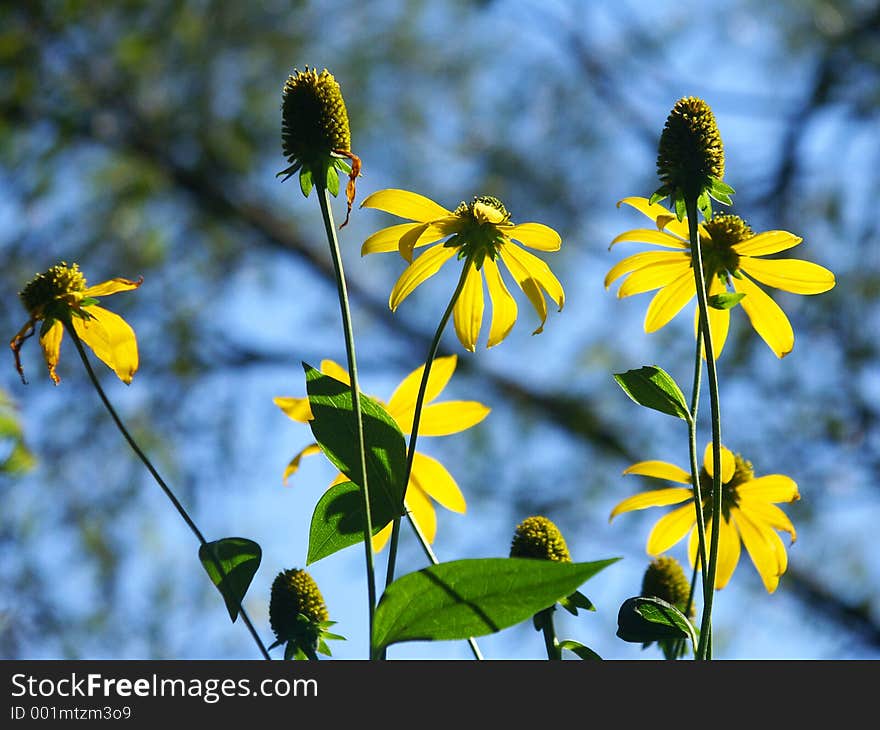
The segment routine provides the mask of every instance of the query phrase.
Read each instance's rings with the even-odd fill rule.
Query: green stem
[[[555,606],[553,606],[538,613],[537,619],[542,631],[548,658],[548,660],[562,660],[561,651],[556,635],[553,617]]]
[[[349,302],[340,250],[330,205],[330,195],[325,186],[317,186],[317,192],[334,268],[342,318],[355,423],[360,457],[362,490],[364,506],[364,539],[369,608],[369,652],[368,657],[373,658],[373,635],[376,598],[376,589],[372,545],[372,518],[370,506],[366,464],[366,454],[362,414],[360,406],[360,396]]]
[[[423,371],[417,395],[407,453],[407,459],[404,483],[408,485],[413,465],[419,426],[426,391],[433,363],[437,353],[442,336],[463,288],[471,265],[471,259],[466,259],[457,285],[437,328],[429,348],[427,359]],[[394,578],[400,528],[400,516],[393,519],[386,576],[386,588],[393,582]],[[440,564],[429,543],[423,534],[408,509],[406,515],[429,560],[435,565]],[[468,641],[475,658],[479,660],[483,658],[474,639],[469,637]],[[384,649],[381,658],[386,658]]]
[[[702,327],[698,327],[692,396],[688,426],[689,454],[691,477],[693,485],[699,548],[698,555],[703,581],[704,601],[706,592],[710,590],[707,578],[707,567],[705,539],[705,523],[700,478],[700,472],[697,441],[697,416],[701,383],[702,367],[703,332]]]
[[[80,356],[90,379],[101,400],[118,429],[188,526],[195,535],[201,545],[206,545],[207,541],[193,520],[160,475],[124,425],[103,389],[90,363],[81,341],[76,331],[70,322],[63,323]],[[247,628],[265,659],[272,660],[267,650],[252,624],[242,604],[239,601],[239,612]],[[226,572],[212,554],[215,566],[222,577]]]
[[[700,328],[703,333],[710,401],[712,433],[713,469],[712,510],[712,524],[709,559],[700,637],[697,655],[697,659],[709,659],[711,655],[711,617],[713,606],[715,577],[717,570],[717,558],[720,532],[721,512],[721,426],[718,384],[715,358],[708,315],[708,298],[702,259],[701,244],[698,231],[696,196],[687,196],[686,201],[686,211],[689,227],[689,234],[700,321]]]

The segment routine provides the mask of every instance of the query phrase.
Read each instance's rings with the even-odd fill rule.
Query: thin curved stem
[[[325,186],[318,186],[317,190],[321,211],[330,248],[339,298],[347,358],[352,400],[361,466],[361,480],[364,508],[364,539],[369,608],[369,657],[373,658],[373,633],[376,602],[376,588],[372,542],[372,518],[369,497],[366,462],[366,453],[363,424],[363,418],[360,406],[360,395],[349,301],[340,251],[330,204],[330,195]]]
[[[699,548],[698,553],[699,566],[701,570],[705,601],[705,593],[708,589],[707,568],[705,537],[705,524],[700,476],[697,441],[697,419],[702,370],[703,328],[698,325],[696,348],[690,417],[688,421],[689,457],[694,493],[694,499]]]
[[[151,475],[196,537],[202,546],[208,543],[206,539],[193,520],[168,486],[129,432],[115,410],[100,383],[90,363],[81,341],[73,326],[68,322],[64,322],[64,326],[75,346],[80,356],[91,382],[108,412],[118,429],[129,445],[145,466]],[[244,608],[239,601],[239,614],[266,661],[272,659],[257,633]],[[212,556],[216,568],[221,576],[226,573],[217,560]]]
[[[548,657],[548,660],[561,660],[562,658],[558,640],[556,634],[553,617],[555,606],[553,606],[538,613],[538,622],[541,628]]]
[[[700,315],[700,328],[703,333],[711,411],[713,465],[712,514],[712,525],[705,597],[697,657],[699,659],[711,659],[711,617],[713,605],[721,515],[721,445],[720,434],[721,426],[717,371],[708,314],[708,299],[702,259],[701,245],[698,228],[696,196],[687,196],[686,201],[686,209],[697,297]]]

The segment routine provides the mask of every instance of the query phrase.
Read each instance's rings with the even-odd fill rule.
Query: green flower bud
[[[306,571],[297,568],[280,572],[272,583],[269,610],[270,625],[279,643],[292,642],[315,648],[321,632],[321,624],[327,622],[329,617],[325,603],[316,583]],[[305,622],[300,616],[305,617]]]
[[[683,612],[687,606],[690,589],[690,584],[681,565],[675,558],[668,556],[660,556],[652,561],[644,573],[641,592],[642,596],[659,598],[674,606]],[[694,609],[692,605],[688,616],[693,617]]]
[[[553,522],[542,516],[532,516],[524,520],[517,526],[510,549],[510,557],[535,558],[563,562],[571,562],[571,558],[565,541],[561,533]]]

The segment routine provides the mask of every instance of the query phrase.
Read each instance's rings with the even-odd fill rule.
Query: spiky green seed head
[[[571,558],[565,541],[561,533],[554,523],[545,517],[541,516],[531,516],[522,521],[517,527],[514,534],[510,550],[510,557],[535,558],[561,562],[571,562]]]
[[[86,281],[77,264],[68,266],[65,261],[60,264],[50,267],[47,271],[36,275],[24,288],[19,294],[22,303],[31,316],[39,316],[55,302],[67,295],[81,293],[86,287]]]
[[[282,145],[284,154],[291,163],[299,162],[309,167],[314,167],[316,162],[330,157],[333,152],[349,151],[351,147],[349,120],[339,85],[332,74],[325,68],[320,74],[306,66],[305,72],[296,70],[288,78],[282,90]]]
[[[682,189],[686,194],[699,194],[707,185],[709,178],[723,180],[725,165],[723,145],[713,112],[706,102],[696,97],[685,97],[677,101],[667,119],[659,141],[657,164],[658,175],[665,186]]]
[[[670,556],[660,556],[653,560],[644,573],[641,592],[642,596],[659,598],[674,606],[683,612],[687,606],[690,589],[690,584],[679,561]],[[690,616],[694,616],[694,609],[691,605]]]
[[[271,589],[269,611],[270,626],[280,642],[295,641],[301,637],[302,627],[298,618],[299,614],[304,615],[315,629],[314,635],[317,640],[320,624],[328,621],[329,615],[323,598],[314,579],[305,571],[300,569],[291,569],[280,572],[273,582]]]

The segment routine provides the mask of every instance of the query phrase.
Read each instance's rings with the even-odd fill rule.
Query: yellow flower
[[[439,461],[416,450],[414,455],[412,471],[405,496],[405,504],[428,541],[433,543],[436,533],[436,515],[431,499],[453,512],[464,513],[466,509],[465,499],[453,477]],[[491,410],[477,401],[448,401],[432,404],[452,377],[458,358],[452,355],[435,359],[428,380],[419,427],[419,436],[442,436],[461,432],[481,422]],[[424,365],[409,374],[394,391],[387,404],[380,401],[405,435],[411,432],[418,390]],[[312,417],[308,398],[277,397],[272,400],[284,413],[297,422],[307,423]],[[324,360],[321,364],[321,372],[349,385],[348,372],[333,360]],[[310,444],[292,459],[284,474],[283,481],[298,470],[302,457],[321,452],[318,444]],[[390,536],[392,527],[391,523],[373,537],[373,547],[376,552],[382,549]],[[345,475],[339,474],[330,486],[346,481]]]
[[[96,298],[139,288],[143,278],[136,281],[120,278],[115,278],[91,287],[86,287],[86,281],[77,264],[70,266],[63,262],[34,277],[19,294],[21,300],[30,318],[10,342],[15,358],[16,367],[24,382],[24,374],[20,359],[20,350],[26,339],[33,335],[37,322],[42,322],[39,339],[50,376],[56,385],[61,381],[56,372],[65,325],[70,324],[80,339],[91,348],[97,357],[112,369],[123,382],[129,384],[138,368],[138,349],[134,331],[121,317],[99,306]]]
[[[780,229],[755,234],[740,218],[730,215],[717,215],[699,226],[704,267],[709,297],[730,296],[729,285],[734,296],[742,295],[739,302],[757,332],[779,359],[788,354],[794,347],[794,334],[787,316],[756,282],[796,294],[817,294],[830,290],[835,284],[834,274],[820,265],[797,259],[770,259],[762,257],[790,249],[802,242],[802,238]],[[649,304],[644,323],[645,332],[653,332],[664,326],[689,303],[696,293],[690,250],[687,218],[679,222],[671,211],[642,197],[631,197],[620,200],[650,218],[657,228],[626,231],[615,238],[610,245],[626,241],[642,242],[673,250],[634,254],[618,262],[605,276],[605,289],[622,276],[627,275],[618,291],[618,298],[660,289]],[[728,333],[730,310],[710,307],[709,314],[715,357],[720,356]],[[695,313],[695,330],[698,320],[698,309]]]
[[[797,539],[795,529],[788,517],[775,503],[798,501],[800,497],[797,485],[790,477],[778,473],[755,478],[752,464],[721,446],[722,521],[720,527],[718,557],[715,588],[720,590],[728,583],[739,561],[742,543],[745,547],[768,592],[773,593],[787,567],[787,552],[777,530],[788,532],[792,543]],[[649,555],[658,556],[676,544],[690,531],[688,550],[691,566],[695,566],[698,544],[693,487],[689,486],[649,490],[621,501],[611,512],[609,520],[622,513],[651,507],[687,503],[664,516],[655,525],[648,537],[646,550]],[[692,485],[690,473],[672,464],[661,461],[643,461],[630,466],[622,473],[642,475],[684,484]],[[699,475],[706,526],[706,544],[708,549],[711,532],[711,513],[713,470],[711,442],[705,449],[703,466]]]
[[[391,226],[378,231],[366,239],[362,247],[361,255],[397,250],[409,264],[397,281],[390,295],[389,304],[392,311],[423,282],[438,272],[444,263],[456,255],[468,267],[465,283],[453,311],[454,326],[459,339],[466,350],[473,352],[480,333],[484,309],[483,272],[492,306],[492,316],[487,348],[497,345],[507,337],[517,318],[517,306],[504,281],[497,263],[499,258],[540,317],[540,324],[533,334],[541,333],[547,316],[546,292],[561,311],[564,305],[564,293],[561,284],[544,261],[518,246],[515,241],[540,251],[557,251],[561,246],[561,236],[546,225],[532,222],[512,224],[508,211],[498,199],[486,196],[477,197],[469,204],[463,202],[452,212],[422,195],[400,189],[385,189],[373,193],[362,203],[362,207],[375,208],[416,222]],[[414,248],[437,244],[445,239],[445,243],[433,247],[413,261]]]

